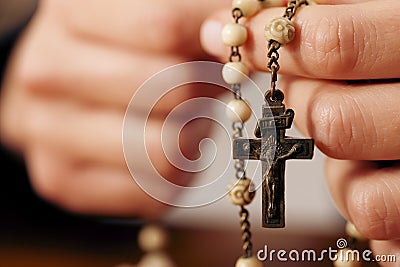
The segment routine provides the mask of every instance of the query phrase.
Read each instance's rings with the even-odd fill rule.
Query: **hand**
[[[400,77],[400,39],[398,35],[400,1],[318,0],[320,4],[301,8],[294,19],[296,26],[296,38],[292,43],[280,49],[280,73],[284,74],[280,80],[278,87],[285,92],[286,98],[285,103],[296,111],[295,121],[298,128],[304,135],[313,137],[319,149],[327,155],[326,173],[332,196],[343,216],[352,222],[361,233],[372,240],[371,245],[377,255],[400,254],[400,222],[400,178],[400,139],[400,108],[398,102],[400,98],[400,84],[398,79],[391,79]],[[262,11],[246,22],[250,38],[243,48],[243,57],[253,69],[262,70],[266,69],[266,42],[263,32],[264,26],[272,18],[282,16],[283,8],[271,8]],[[219,57],[224,63],[229,53],[217,36],[225,23],[231,22],[230,11],[225,10],[211,16],[202,26],[202,45],[210,54]],[[392,161],[385,167],[377,165],[374,161]],[[345,81],[380,79],[372,82],[364,82],[350,83]],[[394,266],[387,262],[385,266]]]
[[[22,154],[26,162],[33,187],[43,198],[72,212],[99,215],[124,216],[130,215],[143,216],[159,216],[165,206],[148,196],[136,185],[127,169],[122,148],[122,125],[126,108],[133,93],[147,78],[166,67],[179,63],[196,59],[208,59],[200,47],[199,32],[201,23],[211,11],[226,5],[228,1],[191,2],[180,0],[135,1],[125,0],[112,2],[95,0],[77,1],[48,0],[41,2],[38,12],[16,48],[11,60],[4,86],[1,107],[1,127],[2,141]],[[182,173],[171,165],[162,155],[159,133],[166,113],[178,103],[199,94],[194,87],[190,87],[185,95],[172,94],[161,101],[155,108],[148,122],[150,143],[149,155],[156,167],[166,178],[181,182]],[[196,130],[195,136],[190,130],[182,133],[183,147],[187,155],[196,155],[198,143],[192,138],[205,134],[205,130]],[[143,116],[139,110],[155,103],[143,103],[143,107],[139,107],[136,116]],[[206,90],[201,94],[211,94]]]

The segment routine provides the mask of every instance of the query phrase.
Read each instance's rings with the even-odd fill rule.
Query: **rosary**
[[[285,161],[291,159],[312,159],[314,150],[314,139],[302,139],[285,136],[286,129],[290,129],[294,118],[294,111],[290,109],[285,109],[283,92],[277,89],[279,65],[279,49],[283,46],[288,44],[295,38],[295,26],[292,20],[299,8],[311,4],[306,0],[295,0],[287,1],[287,6],[282,17],[272,19],[265,27],[265,35],[267,43],[267,68],[271,74],[271,85],[264,97],[265,103],[262,108],[262,118],[258,120],[254,134],[257,139],[247,139],[243,138],[244,123],[251,117],[251,109],[247,102],[242,99],[241,88],[241,83],[249,74],[249,70],[243,62],[240,52],[240,47],[247,41],[247,28],[239,22],[242,17],[250,18],[264,7],[280,5],[282,1],[254,0],[233,0],[232,14],[234,22],[224,26],[222,33],[222,38],[225,45],[231,48],[231,53],[228,63],[223,67],[222,75],[226,83],[231,85],[234,99],[228,103],[227,115],[233,123],[233,158],[235,162],[236,180],[230,188],[228,196],[232,204],[240,207],[241,226],[243,245],[243,256],[237,260],[236,267],[260,267],[264,265],[253,255],[252,248],[249,213],[245,206],[251,203],[255,195],[254,186],[250,179],[246,177],[245,164],[244,160],[260,160],[262,165],[262,226],[268,228],[285,228]],[[361,266],[361,261],[351,260],[342,255],[354,248],[357,240],[364,241],[364,237],[357,231],[353,224],[347,222],[346,232],[350,240],[350,248],[340,248],[333,266]]]
[[[295,25],[293,19],[299,9],[312,3],[306,0],[233,0],[232,7],[233,22],[226,24],[222,31],[222,40],[231,50],[229,62],[225,64],[222,70],[222,76],[225,82],[230,85],[234,99],[227,104],[227,117],[232,121],[233,155],[236,180],[229,186],[228,197],[232,204],[239,207],[240,222],[243,245],[243,254],[236,262],[235,267],[262,267],[263,263],[253,254],[249,216],[249,212],[246,208],[255,197],[255,187],[251,180],[246,175],[245,160],[260,160],[262,167],[262,226],[266,228],[285,228],[285,166],[286,160],[295,159],[312,159],[314,152],[314,139],[295,138],[286,136],[286,130],[291,128],[295,113],[292,109],[285,109],[283,92],[277,88],[280,56],[279,49],[288,44],[295,38]],[[262,116],[257,122],[254,133],[255,139],[247,139],[243,137],[244,123],[251,117],[252,111],[249,105],[242,97],[241,84],[249,75],[249,70],[242,60],[240,48],[247,40],[248,35],[246,27],[240,23],[241,18],[250,18],[263,8],[275,6],[281,6],[286,5],[283,16],[273,19],[266,25],[264,34],[266,38],[267,48],[267,68],[271,75],[271,85],[264,95],[265,103],[262,107]],[[136,267],[172,267],[177,266],[162,252],[166,244],[166,233],[157,227],[150,226],[144,229],[139,236],[139,245],[146,254]],[[367,241],[357,230],[353,224],[348,222],[346,226],[347,239],[339,239],[345,242],[346,246],[337,245],[339,249],[333,262],[335,267],[356,267],[361,266],[362,262],[348,257],[356,248],[357,241]],[[130,267],[134,265],[126,264],[118,267]]]

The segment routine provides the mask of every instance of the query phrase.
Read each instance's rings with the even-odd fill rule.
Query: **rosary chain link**
[[[307,0],[292,0],[288,2],[288,5],[283,16],[283,17],[288,19],[291,20],[296,13],[297,9],[303,5],[308,5],[308,4]]]
[[[281,46],[279,42],[272,40],[268,43],[267,59],[268,57],[267,67],[270,72],[271,70],[271,79],[270,96],[273,101],[276,89],[278,77],[278,72],[280,68],[279,62],[278,62],[280,55],[278,51]],[[268,92],[267,91],[265,97],[267,97]]]
[[[278,73],[280,69],[279,60],[280,56],[279,51],[281,44],[274,40],[268,41],[267,60],[267,68],[271,73],[271,83],[270,90],[265,93],[265,99],[270,92],[270,97],[273,102],[275,99],[275,93],[277,89]],[[291,20],[296,13],[299,7],[303,5],[308,5],[308,0],[292,0],[289,1],[284,13],[283,17]]]
[[[249,213],[247,209],[242,206],[241,205],[241,209],[239,213],[241,219],[240,224],[241,222],[242,239],[243,243],[243,249],[244,257],[246,258],[251,257],[252,253],[252,246],[251,237],[252,235],[250,230]]]
[[[234,84],[231,86],[232,92],[233,90],[234,97],[236,100],[240,100],[242,99],[241,86],[240,84]]]
[[[231,47],[231,53],[229,57],[229,61],[232,62],[236,61],[233,59],[237,58],[237,62],[241,62],[242,58],[239,47],[235,46],[233,47]]]
[[[243,257],[247,258],[252,257],[252,247],[250,225],[249,218],[249,214],[248,210],[241,206],[240,213],[239,211],[243,245],[242,244],[243,252]],[[246,179],[245,161],[236,159],[234,163],[235,175],[238,180],[242,179]],[[244,122],[240,121],[241,122],[234,122],[232,125],[233,132],[232,135],[233,139],[237,139],[243,137]],[[232,62],[236,61],[241,63],[242,59],[239,46],[232,46],[231,49],[231,53],[229,57],[229,61]],[[241,84],[233,84],[231,88],[235,99],[238,100],[242,100]],[[235,7],[232,11],[232,15],[235,23],[238,24],[240,20],[244,15],[241,9]]]
[[[231,47],[231,54],[228,61],[233,62],[235,58],[237,58],[237,62],[241,62],[242,56],[241,58],[240,50],[238,46],[235,46]],[[236,24],[239,24],[239,20],[243,17],[243,12],[238,8],[236,8],[232,10],[232,16]]]

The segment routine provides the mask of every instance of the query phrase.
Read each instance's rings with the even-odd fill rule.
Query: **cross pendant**
[[[263,111],[262,118],[259,119],[255,133],[257,139],[247,139],[241,138],[233,140],[233,158],[243,160],[260,160],[262,164],[262,226],[268,228],[285,228],[285,166],[286,160],[293,159],[312,159],[314,150],[314,140],[289,137],[286,136],[286,129],[291,128],[294,116],[294,111],[290,109],[286,110],[283,101],[284,97],[282,91],[276,91],[276,99],[273,101],[267,96],[267,104],[263,106]]]

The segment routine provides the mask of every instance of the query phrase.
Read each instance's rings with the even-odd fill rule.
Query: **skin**
[[[176,0],[137,1],[123,0],[113,2],[92,0],[82,1],[45,0],[40,2],[39,10],[16,47],[11,59],[3,86],[0,107],[1,120],[0,127],[2,142],[23,157],[26,163],[33,188],[43,198],[68,211],[88,215],[158,217],[166,210],[166,206],[156,201],[143,192],[132,179],[125,162],[122,146],[122,125],[126,108],[135,90],[150,76],[167,67],[196,59],[209,60],[209,56],[201,48],[199,39],[201,23],[213,11],[228,5],[228,1],[209,1],[191,4],[186,1]],[[169,95],[155,107],[148,121],[148,153],[156,169],[167,179],[180,184],[187,184],[191,177],[183,181],[184,174],[172,166],[163,155],[160,138],[161,127],[167,113],[175,106],[186,99],[200,95],[211,96],[216,94],[211,87],[187,86],[185,91]],[[194,123],[180,134],[180,144],[188,158],[196,158],[198,153],[196,138],[202,139],[208,133],[204,122]],[[141,112],[149,103],[137,107],[136,117],[145,116]],[[144,178],[149,170],[142,170]]]
[[[400,19],[397,13],[400,8],[399,1],[351,1],[319,0],[320,5],[315,5],[300,9],[294,20],[296,25],[296,39],[287,46],[280,49],[281,77],[278,87],[285,92],[287,105],[296,111],[295,123],[301,132],[314,138],[319,149],[327,155],[326,174],[331,194],[338,208],[345,218],[353,222],[358,230],[371,240],[371,246],[376,254],[400,254],[400,244],[395,240],[400,238],[400,165],[398,160],[400,156],[400,123],[398,99],[400,99],[400,83],[396,80],[385,80],[400,77],[400,39],[397,35]],[[249,30],[250,39],[243,48],[244,58],[253,69],[264,70],[266,43],[262,31],[267,21],[283,14],[282,8],[271,8],[260,12],[255,16],[245,22]],[[202,43],[205,50],[222,60],[226,57],[228,51],[218,40],[211,38],[215,30],[231,20],[228,9],[216,13],[205,22],[202,31]],[[361,82],[350,84],[343,81],[350,80],[366,80],[368,79],[382,79],[375,82]],[[392,160],[385,168],[373,161]],[[396,263],[380,263],[384,266],[397,266]]]
[[[113,2],[112,8],[107,1],[49,0],[42,2],[38,13],[17,46],[7,73],[0,105],[0,129],[3,143],[22,155],[26,161],[33,186],[42,197],[71,212],[99,215],[156,217],[165,210],[165,206],[155,201],[140,190],[131,178],[124,161],[121,142],[121,127],[125,109],[133,92],[146,79],[157,71],[174,64],[196,59],[208,59],[199,43],[208,54],[225,62],[229,51],[220,43],[220,31],[226,22],[231,22],[229,6],[231,1],[192,2],[173,0],[138,1],[124,0]],[[400,216],[399,205],[400,169],[396,161],[389,167],[382,168],[371,162],[378,160],[396,160],[400,157],[398,87],[398,82],[361,83],[350,85],[343,80],[387,79],[399,77],[400,41],[398,33],[400,3],[396,0],[352,0],[319,0],[320,5],[300,9],[295,18],[297,33],[294,42],[280,50],[281,78],[278,85],[285,93],[287,106],[296,110],[296,122],[299,130],[315,139],[317,145],[327,156],[326,172],[332,196],[343,216],[354,223],[359,231],[372,240],[371,246],[376,254],[400,254]],[[282,14],[282,8],[270,8],[245,21],[249,31],[249,40],[243,48],[243,57],[254,70],[265,70],[265,40],[262,33],[265,23],[272,18]],[[153,132],[159,133],[164,116],[174,105],[198,94],[193,87],[187,95],[174,96],[157,107],[149,124]],[[157,167],[167,178],[177,181],[183,175],[162,159],[157,161]],[[155,134],[150,157],[157,157],[161,150]],[[197,150],[186,142],[187,155],[195,155]],[[200,31],[200,25],[209,14],[220,8],[224,9],[208,18]],[[204,133],[195,130],[205,127],[192,127],[199,137]],[[190,131],[181,138],[185,144],[185,136],[193,136]],[[214,31],[206,26],[213,23]],[[381,266],[396,266],[388,263]],[[141,116],[139,106],[137,116]]]

